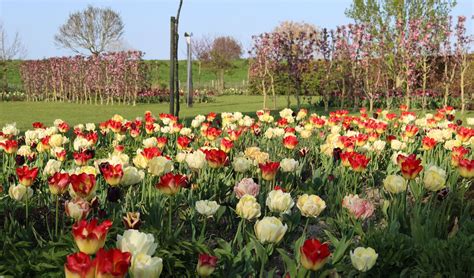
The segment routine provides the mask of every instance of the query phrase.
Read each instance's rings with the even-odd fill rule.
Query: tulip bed
[[[380,109],[370,117],[363,108],[356,116],[341,109],[324,117],[303,109],[296,111],[285,109],[276,114],[261,110],[254,116],[237,113],[198,115],[187,126],[172,115],[146,112],[143,118],[128,121],[118,114],[99,124],[88,123],[72,126],[58,118],[50,127],[37,121],[30,130],[20,131],[12,124],[5,125],[0,134],[0,225],[0,275],[19,277],[171,277],[257,277],[381,276],[466,277],[474,274],[474,224],[472,220],[472,191],[474,131],[455,118],[452,106],[440,109],[434,114],[415,115],[403,106],[398,114]]]

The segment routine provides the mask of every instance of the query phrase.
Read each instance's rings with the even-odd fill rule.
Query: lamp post
[[[192,72],[192,56],[191,41],[192,33],[189,33],[185,32],[184,36],[186,40],[187,46],[187,105],[188,107],[192,107],[193,97],[193,93]]]

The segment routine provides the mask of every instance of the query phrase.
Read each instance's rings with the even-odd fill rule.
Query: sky
[[[55,46],[54,37],[59,27],[66,21],[70,13],[83,9],[90,5],[101,7],[109,7],[121,14],[125,27],[124,39],[129,46],[145,52],[145,59],[169,59],[169,44],[170,16],[176,15],[178,0],[0,0],[0,20],[10,36],[18,32],[27,51],[25,59],[38,59],[55,56],[67,56],[75,53]],[[333,28],[338,25],[346,24],[352,21],[345,16],[345,11],[351,4],[353,0],[184,0],[179,27],[180,34],[191,31],[196,38],[205,35],[209,36],[228,35],[233,36],[241,42],[245,50],[250,49],[252,35],[257,35],[263,32],[270,31],[281,22],[287,20],[308,22],[320,27]],[[469,17],[474,14],[474,0],[458,0],[458,5],[453,9],[452,16],[465,15]],[[178,54],[181,59],[185,57],[186,47],[184,39],[181,35]],[[468,33],[474,34],[474,20],[468,20]]]

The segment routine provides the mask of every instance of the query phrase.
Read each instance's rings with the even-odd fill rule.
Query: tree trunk
[[[406,90],[405,103],[407,107],[407,109],[410,109],[410,90],[409,81],[407,77],[406,84]]]
[[[219,89],[222,94],[225,88],[224,79],[224,73],[225,73],[223,69],[222,68],[219,72],[219,81],[220,85],[219,83],[220,88]]]
[[[344,108],[346,92],[346,87],[345,80],[343,77],[342,81],[342,85],[341,100],[340,109],[343,109]]]
[[[444,106],[447,106],[448,104],[449,89],[448,74],[448,64],[446,60],[445,59],[444,66],[444,72],[445,84],[444,101]]]
[[[465,110],[466,103],[465,103],[464,86],[464,80],[465,72],[466,68],[465,68],[461,70],[460,78],[460,82],[461,98],[461,114],[464,114]]]
[[[301,93],[301,85],[299,81],[297,81],[296,84],[296,95],[297,107],[298,111],[301,107],[300,95]]]
[[[266,109],[266,104],[267,94],[265,84],[265,82],[263,78],[261,82],[262,83],[262,87],[263,99],[263,109]]]
[[[426,90],[428,74],[428,67],[427,62],[425,57],[423,60],[423,71],[422,90],[422,110],[425,111],[427,104]]]

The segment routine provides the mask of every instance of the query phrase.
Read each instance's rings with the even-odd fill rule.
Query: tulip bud
[[[140,225],[141,225],[140,214],[139,212],[128,212],[127,211],[126,216],[123,217],[123,222],[126,229],[139,229]]]
[[[375,264],[378,257],[378,255],[373,248],[367,247],[369,248],[357,247],[356,249],[350,252],[350,256],[352,264],[356,269],[362,272],[365,272],[371,269]]]
[[[257,220],[254,227],[255,234],[258,240],[262,243],[277,243],[281,241],[286,232],[288,227],[281,222],[278,218],[274,217],[265,217],[261,220]]]
[[[301,252],[300,260],[301,264],[304,268],[309,270],[316,271],[322,268],[329,258],[330,254],[329,248],[326,243],[322,243],[316,239],[307,239],[304,243],[300,248],[300,254]]]
[[[82,220],[74,224],[72,228],[73,237],[80,251],[90,255],[95,254],[98,250],[104,246],[108,230],[112,226],[112,222],[110,220],[106,220],[99,225],[97,219],[93,219],[90,221]]]
[[[209,277],[215,270],[217,263],[217,257],[208,254],[204,254],[204,253],[199,255],[198,263],[197,266],[196,270],[199,276],[204,277]]]
[[[93,278],[95,275],[95,264],[88,255],[82,252],[78,252],[67,256],[66,261],[64,265],[65,277],[68,278],[74,278],[78,277],[85,278]]]
[[[90,207],[88,202],[80,198],[76,198],[75,200],[65,202],[65,209],[66,215],[67,215],[72,218],[77,222],[81,220],[86,218],[90,210]]]

